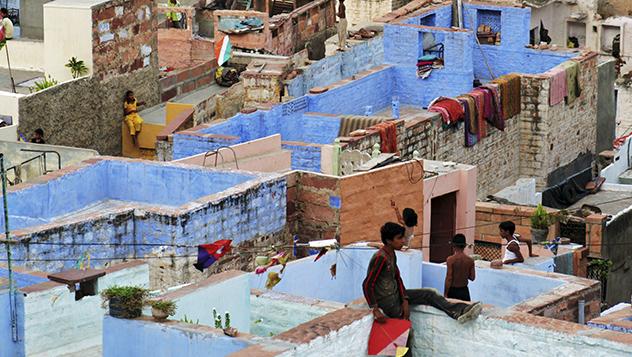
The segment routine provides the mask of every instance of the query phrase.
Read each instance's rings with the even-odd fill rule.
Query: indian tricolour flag
[[[229,36],[225,35],[223,39],[215,44],[215,57],[219,66],[225,63],[230,59],[232,47],[230,41]]]

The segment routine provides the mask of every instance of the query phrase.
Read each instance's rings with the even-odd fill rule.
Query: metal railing
[[[221,146],[216,149],[217,150],[207,152],[205,153],[203,162],[203,166],[206,167],[206,162],[207,158],[213,156],[214,154],[215,158],[214,167],[218,167],[217,166],[218,155],[222,157],[222,164],[224,164],[224,158],[222,154],[220,152],[221,149],[228,149],[233,153],[235,165],[236,165],[236,169],[239,169],[237,157],[235,152],[234,149],[228,146]]]
[[[49,170],[47,164],[47,154],[54,154],[58,157],[58,161],[57,170],[61,169],[61,155],[57,151],[51,150],[22,149],[20,151],[26,152],[30,152],[39,153],[39,155],[30,158],[18,164],[13,166],[6,169],[5,174],[10,185],[14,185],[22,182],[21,171],[22,173],[22,167],[27,164],[36,160],[40,160],[41,166],[40,175],[47,174],[56,170]],[[8,178],[7,174],[11,171],[13,171],[14,180],[12,183]]]

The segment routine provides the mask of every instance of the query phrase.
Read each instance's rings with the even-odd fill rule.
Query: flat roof
[[[62,7],[84,9],[89,9],[93,7],[104,3],[111,2],[111,0],[54,0],[56,1],[49,2],[43,5],[45,7]]]
[[[632,191],[606,191],[602,190],[594,194],[588,195],[569,207],[569,209],[579,209],[585,204],[591,205],[600,208],[603,214],[610,215],[615,215],[624,210],[632,206]]]

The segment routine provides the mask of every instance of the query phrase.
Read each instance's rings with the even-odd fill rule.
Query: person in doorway
[[[338,46],[340,51],[344,51],[346,48],[347,29],[348,23],[346,17],[346,8],[344,4],[344,0],[339,0],[339,6],[337,16],[339,17],[339,21],[337,25],[338,37]]]
[[[475,264],[472,258],[465,254],[464,250],[466,246],[466,237],[462,234],[457,234],[452,238],[453,255],[449,256],[446,261],[447,269],[445,281],[444,296],[450,298],[466,301],[471,301],[468,285],[468,280],[475,281]]]
[[[183,17],[183,14],[179,12],[171,11],[173,12],[168,12],[166,15],[168,21],[169,27],[180,29],[184,28],[182,21]],[[167,2],[167,6],[170,7],[180,7],[181,5],[178,0],[168,0]]]
[[[383,323],[387,317],[393,318],[410,319],[410,305],[427,305],[432,306],[444,312],[452,318],[462,323],[477,318],[482,309],[482,305],[478,302],[472,304],[462,303],[454,303],[447,300],[433,289],[405,289],[397,264],[396,251],[401,250],[405,242],[404,234],[405,230],[400,224],[388,222],[380,228],[381,239],[384,245],[380,250],[373,255],[369,263],[366,277],[363,282],[363,292],[366,300],[373,311],[374,318],[379,323]]]
[[[2,26],[4,30],[4,34],[5,40],[11,40],[13,37],[14,33],[14,29],[12,21],[10,20],[7,8],[0,8],[0,26]]]
[[[515,224],[510,221],[500,222],[499,230],[501,237],[507,241],[507,243],[504,258],[503,256],[502,264],[509,264],[520,263],[524,262],[524,258],[520,250],[520,242],[517,236],[514,234],[515,230]]]
[[[43,129],[39,128],[34,131],[34,135],[30,140],[31,143],[41,144],[45,144],[45,142],[43,138],[44,134]]]
[[[129,128],[132,139],[135,146],[138,146],[138,142],[137,135],[141,132],[143,120],[138,113],[137,106],[141,105],[145,105],[145,102],[137,102],[133,91],[129,90],[125,93],[124,106],[124,112],[125,116],[124,120],[128,127]]]

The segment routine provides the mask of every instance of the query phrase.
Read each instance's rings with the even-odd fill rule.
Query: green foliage
[[[225,313],[225,328],[227,329],[231,327],[230,324],[230,314],[227,310]]]
[[[607,277],[611,269],[613,264],[611,260],[607,259],[594,259],[589,262],[589,269],[593,271],[592,277],[601,280],[605,280]]]
[[[58,82],[54,79],[48,75],[44,75],[46,76],[40,81],[36,81],[34,86],[29,88],[31,93],[40,91],[50,87],[52,87],[58,84]]]
[[[199,319],[196,320],[196,322],[193,322],[193,320],[188,318],[187,315],[183,315],[185,316],[179,321],[181,322],[191,324],[199,324]]]
[[[225,322],[226,323],[222,324],[222,315],[218,314],[215,308],[213,308],[212,311],[214,324],[215,328],[220,329],[227,329],[231,327],[230,324],[230,315],[229,311],[225,312]]]
[[[530,218],[531,222],[531,227],[537,229],[547,229],[553,223],[553,219],[551,216],[544,208],[540,203]]]
[[[150,304],[152,307],[165,313],[170,316],[172,316],[175,314],[177,307],[175,302],[171,300],[158,300],[156,301],[152,301]]]
[[[117,298],[124,309],[131,311],[140,308],[144,305],[150,291],[142,287],[132,286],[113,286],[106,289],[101,292],[101,296],[103,301],[103,305],[105,308],[106,303],[112,299]]]
[[[77,60],[76,57],[72,57],[65,66],[66,67],[70,69],[73,78],[77,78],[82,76],[88,73],[88,69],[85,65],[83,60]]]

